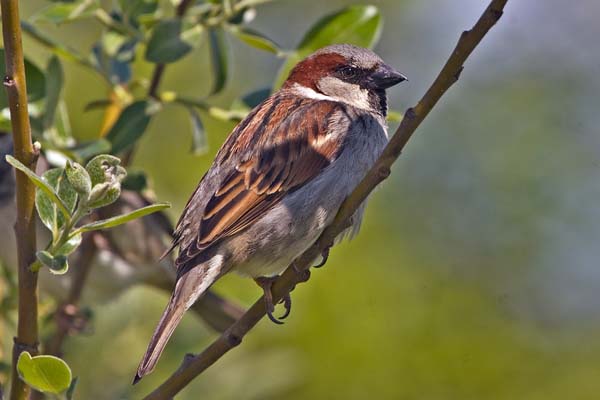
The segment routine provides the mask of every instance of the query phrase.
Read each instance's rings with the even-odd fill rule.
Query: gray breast
[[[316,240],[326,226],[332,222],[342,202],[360,182],[380,154],[387,142],[385,123],[382,119],[352,108],[353,115],[342,115],[334,123],[340,128],[344,127],[344,146],[340,156],[320,174],[303,187],[286,196],[281,203],[272,208],[266,215],[238,237],[230,239],[223,245],[230,253],[235,272],[251,276],[272,276],[281,272]],[[363,203],[353,218],[353,226],[344,234],[356,232],[360,225],[365,204]]]

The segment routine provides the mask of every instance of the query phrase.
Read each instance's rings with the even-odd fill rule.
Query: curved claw
[[[285,312],[280,318],[279,316],[279,320],[282,320],[286,318],[290,315],[292,303],[290,294],[288,293],[282,300],[281,302],[283,302],[285,310]]]
[[[272,288],[273,283],[277,277],[261,277],[259,278],[255,278],[255,282],[263,289],[264,294],[266,314],[273,323],[280,325],[285,323],[273,315],[275,308],[273,303]],[[284,315],[281,319],[283,319],[289,315],[289,311],[291,308],[291,299],[289,299],[289,293],[288,296],[284,297],[283,301],[286,309],[286,313]]]
[[[274,323],[279,325],[283,325],[285,323],[282,321],[274,316],[272,311],[268,310],[267,313],[268,318]],[[285,315],[282,319],[286,316],[288,315]]]
[[[323,250],[321,254],[322,258],[321,262],[313,267],[315,268],[319,268],[323,267],[326,263],[328,259],[331,246],[328,246]]]

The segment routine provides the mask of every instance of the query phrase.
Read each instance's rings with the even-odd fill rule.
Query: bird
[[[253,279],[263,288],[267,314],[272,321],[281,323],[274,315],[271,286],[275,278],[285,270],[292,261],[314,243],[321,233],[333,220],[342,203],[367,173],[387,144],[387,89],[407,79],[371,50],[347,44],[338,44],[321,48],[295,65],[282,87],[259,104],[233,129],[188,201],[177,224],[169,251],[179,248],[176,260],[177,278],[173,292],[136,372],[134,384],[153,370],[170,337],[186,311],[218,279],[231,271]],[[360,226],[365,205],[364,201],[351,218],[351,226],[339,236],[354,235]],[[289,295],[283,299],[288,316],[291,305]]]

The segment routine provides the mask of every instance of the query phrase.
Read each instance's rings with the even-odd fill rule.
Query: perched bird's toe
[[[290,293],[288,293],[281,301],[283,304],[285,309],[285,313],[280,317],[279,316],[279,320],[282,320],[286,318],[290,315],[292,303]]]
[[[330,245],[323,250],[321,254],[322,258],[320,263],[312,267],[316,268],[320,268],[323,267],[326,263],[328,259],[331,245]]]

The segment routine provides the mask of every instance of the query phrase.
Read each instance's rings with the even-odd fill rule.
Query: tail
[[[144,376],[152,372],[156,365],[158,360],[171,336],[182,318],[186,309],[183,304],[176,304],[172,296],[154,332],[147,349],[141,361],[136,374],[133,380],[134,385]]]
[[[212,284],[221,274],[223,267],[223,256],[217,255],[207,261],[192,268],[178,278],[176,285],[171,298],[156,328],[146,351],[138,368],[136,375],[133,380],[133,384],[135,384],[154,369],[167,343],[183,316],[186,310],[191,307],[194,303]]]

